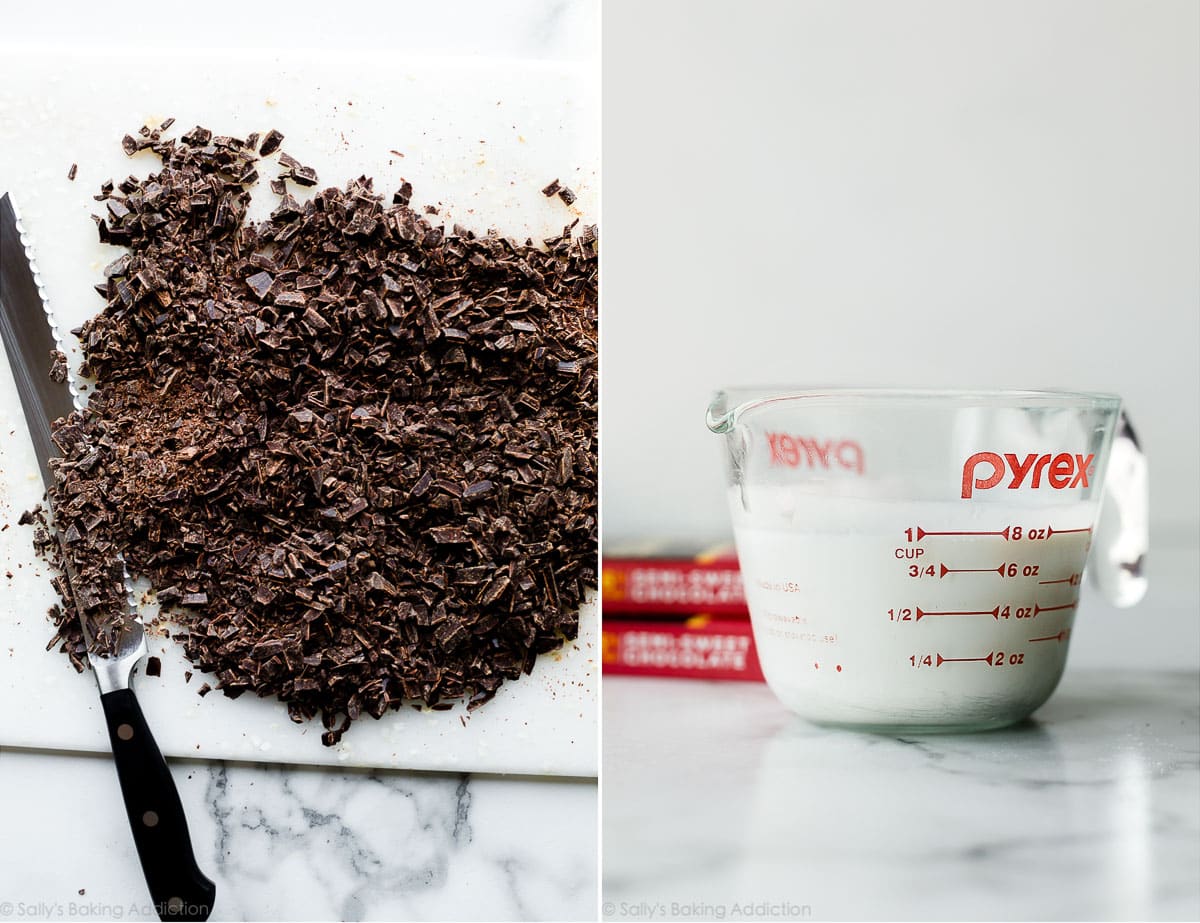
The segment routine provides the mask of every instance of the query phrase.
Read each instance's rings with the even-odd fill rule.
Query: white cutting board
[[[144,123],[174,116],[176,135],[196,124],[236,137],[276,127],[285,134],[283,149],[319,172],[321,189],[366,174],[389,199],[404,177],[414,185],[413,206],[437,205],[445,222],[537,241],[557,233],[577,215],[592,223],[598,214],[599,119],[597,74],[578,65],[510,60],[418,60],[369,63],[350,55],[264,54],[139,56],[135,62],[106,56],[6,56],[0,63],[0,191],[11,190],[30,230],[52,309],[63,329],[75,327],[104,305],[92,287],[119,250],[99,244],[91,215],[100,211],[92,197],[103,180],[145,175],[158,164],[149,151],[127,159],[119,141]],[[595,776],[597,771],[598,622],[594,602],[582,612],[579,640],[538,660],[533,675],[503,686],[494,700],[476,711],[403,711],[356,722],[337,748],[322,747],[320,722],[295,726],[277,701],[195,694],[207,677],[199,672],[185,685],[182,672],[191,668],[173,644],[151,637],[151,651],[164,659],[161,678],[139,676],[134,686],[164,754],[177,756],[483,772]],[[43,650],[53,633],[44,612],[55,601],[46,570],[31,553],[31,528],[15,524],[21,512],[39,502],[42,488],[8,363],[0,349],[0,529],[0,602],[0,745],[104,752],[109,746],[92,676],[75,674],[64,655]],[[263,217],[272,207],[266,180],[275,174],[273,160],[263,165],[251,217]],[[555,177],[579,194],[573,209],[539,193]],[[79,164],[75,182],[66,180],[71,163]]]

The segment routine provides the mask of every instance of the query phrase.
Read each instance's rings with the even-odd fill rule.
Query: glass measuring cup
[[[1090,393],[731,389],[719,392],[708,409],[708,427],[724,437],[734,533],[759,657],[769,687],[790,710],[817,722],[883,729],[974,730],[1006,726],[1027,717],[1048,699],[1062,675],[1085,568],[1114,605],[1133,605],[1146,591],[1142,565],[1147,545],[1146,463],[1116,396]]]

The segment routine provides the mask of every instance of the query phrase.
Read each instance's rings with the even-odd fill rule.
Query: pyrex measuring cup
[[[785,705],[806,718],[824,723],[917,730],[985,729],[1004,726],[1026,717],[1046,701],[1061,678],[1089,550],[1094,580],[1116,605],[1132,605],[1145,591],[1142,567],[1146,541],[1145,461],[1114,395],[1061,392],[780,391],[767,389],[731,389],[718,394],[708,411],[708,428],[726,438],[729,504],[759,658],[769,686]]]

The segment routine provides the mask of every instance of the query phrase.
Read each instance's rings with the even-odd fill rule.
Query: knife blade
[[[141,865],[158,915],[165,921],[206,920],[211,912],[216,886],[197,868],[183,809],[174,782],[142,712],[131,685],[133,671],[147,651],[143,623],[131,601],[128,573],[125,574],[127,607],[110,650],[97,650],[90,620],[81,614],[80,620],[99,690],[122,794]],[[77,409],[78,392],[70,380],[55,382],[48,373],[53,352],[63,350],[57,327],[49,308],[31,247],[10,193],[0,197],[0,330],[46,488],[54,487],[54,459],[60,454],[53,440],[53,423]],[[79,581],[64,550],[65,577],[74,590]]]

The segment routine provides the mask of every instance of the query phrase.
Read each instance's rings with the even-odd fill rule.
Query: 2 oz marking
[[[909,657],[910,665],[915,668],[926,667],[939,667],[948,663],[981,663],[997,668],[1005,666],[1016,666],[1024,664],[1025,652],[1007,652],[1000,650],[990,652],[983,656],[971,657],[947,657],[940,653],[930,654],[914,654]]]

